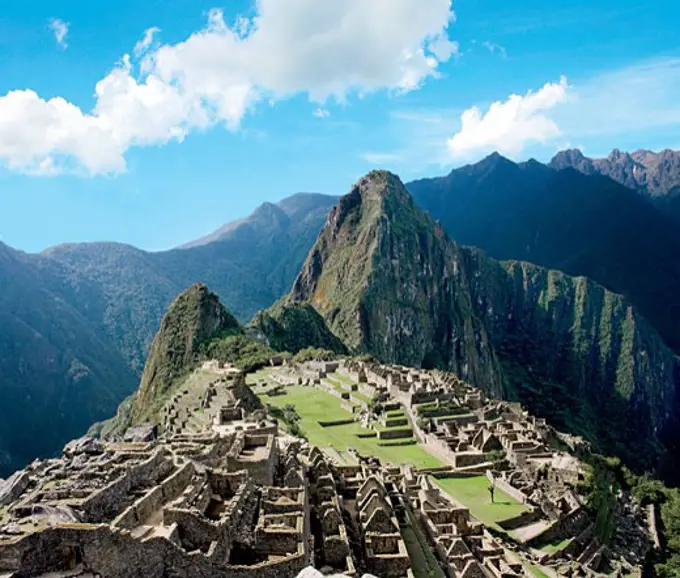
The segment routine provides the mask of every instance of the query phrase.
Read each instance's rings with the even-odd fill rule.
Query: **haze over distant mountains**
[[[57,451],[64,442],[84,432],[92,422],[112,416],[118,403],[137,386],[148,348],[168,305],[182,291],[197,281],[207,284],[243,323],[288,293],[338,197],[318,194],[296,194],[276,204],[264,203],[250,217],[228,224],[209,235],[170,251],[151,253],[117,243],[72,244],[55,247],[33,256],[0,244],[0,298],[3,333],[0,339],[0,477],[37,456]],[[417,205],[431,213],[450,237],[462,245],[476,245],[498,259],[520,259],[576,275],[584,275],[629,299],[677,353],[680,349],[680,271],[676,259],[680,251],[680,231],[659,199],[676,199],[672,182],[678,177],[677,163],[667,154],[654,163],[645,157],[650,175],[644,182],[665,182],[665,195],[636,187],[636,192],[588,168],[592,165],[581,160],[578,167],[561,170],[557,159],[576,158],[572,151],[556,156],[550,167],[533,161],[518,165],[496,155],[442,177],[406,184]],[[404,252],[400,259],[416,258]]]
[[[268,306],[288,290],[336,199],[328,196],[302,194],[285,199],[277,204],[264,204],[249,217],[224,231],[214,242],[153,254],[128,245],[113,243],[65,244],[31,256],[0,243],[0,382],[0,478],[38,456],[46,456],[60,449],[65,441],[85,432],[92,423],[112,416],[121,400],[136,388],[150,344],[168,305],[181,291],[198,280],[210,284],[242,320],[249,320],[257,310]]]

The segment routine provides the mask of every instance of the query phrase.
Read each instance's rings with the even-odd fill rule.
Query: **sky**
[[[454,0],[221,0],[120,0],[112,2],[72,0],[0,1],[0,241],[32,253],[63,242],[115,241],[160,251],[194,239],[247,214],[264,201],[274,202],[297,192],[343,193],[368,170],[386,167],[406,180],[443,174],[495,151],[515,160],[548,160],[561,148],[580,148],[588,156],[605,156],[611,150],[680,148],[680,3],[675,0],[569,0]]]

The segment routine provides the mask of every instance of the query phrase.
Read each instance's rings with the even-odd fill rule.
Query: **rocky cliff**
[[[161,323],[160,329],[154,338],[144,371],[139,389],[133,398],[131,414],[132,423],[138,423],[142,421],[165,400],[172,387],[197,362],[200,345],[213,338],[228,333],[241,333],[242,330],[237,320],[224,307],[217,296],[201,284],[195,284],[178,296],[170,306]]]
[[[553,170],[535,161],[518,164],[495,154],[475,164],[460,168],[443,177],[418,180],[407,185],[417,204],[438,219],[448,235],[458,243],[478,247],[495,259],[527,261],[574,276],[586,276],[614,292],[624,295],[655,328],[674,351],[680,354],[680,228],[642,195],[598,174],[587,176],[572,169]]]
[[[659,458],[670,453],[666,433],[673,431],[676,405],[677,360],[656,333],[624,299],[583,278],[574,278],[525,263],[500,263],[475,250],[462,248],[450,240],[441,228],[417,208],[397,176],[378,170],[361,179],[333,210],[285,302],[309,302],[325,319],[330,329],[354,352],[370,352],[383,361],[419,366],[448,368],[495,395],[522,401],[557,424],[587,436],[604,451],[616,451],[642,467],[659,464]]]

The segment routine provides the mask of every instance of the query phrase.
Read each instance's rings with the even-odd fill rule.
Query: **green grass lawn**
[[[367,404],[368,404],[372,401],[370,397],[363,394],[357,390],[358,391],[353,391],[351,392],[351,396],[356,398],[361,401],[362,401]]]
[[[538,578],[549,578],[548,575],[535,565],[529,564],[528,567],[532,574]]]
[[[544,552],[550,554],[560,551],[564,548],[571,542],[571,538],[568,538],[551,543],[541,547],[539,549]]]
[[[495,503],[491,503],[488,489],[489,482],[486,476],[477,476],[469,478],[447,478],[434,480],[441,488],[454,498],[469,508],[472,516],[487,525],[492,525],[496,527],[496,523],[516,516],[525,511],[526,507],[503,492],[499,488],[495,488]]]
[[[263,403],[282,408],[289,404],[293,405],[301,419],[299,425],[311,443],[321,447],[333,447],[341,452],[351,447],[363,455],[374,456],[387,463],[400,464],[411,464],[418,468],[431,468],[443,465],[440,461],[422,449],[419,445],[405,446],[383,447],[377,445],[377,438],[358,438],[355,434],[368,432],[358,423],[323,428],[317,421],[332,421],[352,418],[352,414],[342,408],[340,400],[334,396],[317,388],[301,386],[285,387],[286,394],[270,398],[265,396],[262,399]]]
[[[333,373],[328,375],[328,377],[332,377],[332,378],[340,381],[346,384],[353,385],[357,384],[356,383],[355,381],[348,377],[340,374],[338,373]]]
[[[286,394],[269,398],[263,395],[262,402],[282,408],[289,404],[294,405],[300,418],[299,425],[311,443],[323,448],[331,447],[340,452],[353,448],[363,455],[376,457],[387,463],[400,464],[407,463],[419,468],[427,468],[440,467],[444,464],[428,453],[418,444],[406,446],[378,446],[378,438],[358,438],[355,434],[369,431],[361,427],[359,423],[322,428],[317,421],[332,421],[352,418],[352,414],[342,408],[340,399],[318,388],[299,386],[285,387]],[[525,507],[497,488],[495,492],[496,503],[491,505],[488,489],[488,480],[484,475],[471,478],[452,478],[435,481],[454,498],[469,508],[473,516],[489,526],[499,521],[513,517],[525,511]],[[257,394],[263,390],[258,388]]]

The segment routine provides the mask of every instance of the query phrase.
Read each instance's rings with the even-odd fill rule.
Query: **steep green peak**
[[[398,176],[386,170],[374,170],[365,175],[356,183],[355,187],[364,199],[376,199],[383,200],[391,197],[395,197],[406,202],[410,199],[404,185]]]
[[[359,179],[345,196],[341,197],[339,201],[329,216],[324,230],[320,238],[325,234],[330,234],[334,239],[340,230],[349,226],[354,228],[357,232],[376,222],[382,216],[387,216],[390,220],[405,210],[410,212],[418,211],[412,199],[405,186],[398,176],[386,170],[374,170]]]
[[[310,301],[323,316],[340,295],[336,295],[337,286],[351,283],[355,288],[344,299],[357,299],[373,268],[373,258],[382,240],[401,230],[407,230],[413,222],[422,222],[426,217],[416,206],[399,177],[387,171],[377,169],[360,178],[339,201],[329,215],[325,225],[294,283],[287,301]]]
[[[171,304],[161,324],[161,332],[176,321],[184,325],[194,333],[194,337],[200,341],[209,338],[218,332],[240,328],[239,322],[221,303],[218,296],[210,291],[203,283],[195,283],[179,295]]]
[[[211,292],[205,285],[199,283],[191,286],[177,297],[171,304],[161,322],[160,328],[153,341],[145,367],[140,386],[133,403],[132,419],[135,424],[148,419],[158,405],[168,394],[179,378],[192,368],[197,361],[199,344],[226,333],[242,333],[243,330],[237,320],[221,303],[217,295]]]

